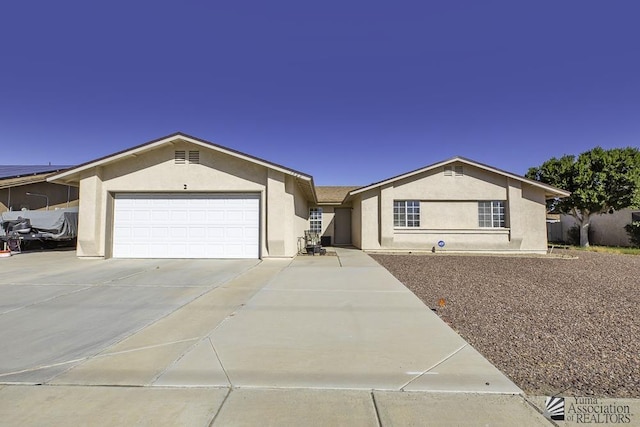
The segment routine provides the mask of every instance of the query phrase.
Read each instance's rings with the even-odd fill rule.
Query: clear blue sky
[[[593,147],[640,146],[640,0],[442,1],[212,1],[31,1],[3,2],[0,13],[0,164],[77,164],[169,134],[180,131],[312,174],[319,185],[367,184],[459,154],[519,174],[553,156],[579,153]]]

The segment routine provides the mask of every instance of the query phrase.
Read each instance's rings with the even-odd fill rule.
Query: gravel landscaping
[[[534,257],[427,255],[372,255],[376,260],[391,272],[482,354],[506,374],[529,395],[548,395],[640,398],[640,256],[572,251],[554,251],[563,258]],[[441,308],[438,303],[442,297],[447,304]]]

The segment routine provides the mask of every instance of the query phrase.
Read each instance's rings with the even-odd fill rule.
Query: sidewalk
[[[442,321],[413,294],[371,258],[360,251],[336,248],[337,256],[298,257],[293,260],[267,260],[225,285],[214,289],[166,317],[40,386],[0,385],[0,425],[58,425],[62,424],[99,425],[130,424],[153,425],[476,425],[550,425],[524,400],[519,389]]]

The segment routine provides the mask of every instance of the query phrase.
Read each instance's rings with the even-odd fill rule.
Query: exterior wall
[[[17,211],[24,208],[28,210],[45,210],[47,201],[44,197],[32,196],[26,196],[27,192],[45,195],[49,197],[49,209],[72,207],[78,206],[78,188],[69,186],[44,182],[27,184],[15,186],[10,188],[0,189],[0,212],[4,212],[10,210]]]
[[[321,236],[326,237],[331,237],[331,241],[332,245],[336,243],[335,239],[336,233],[336,209],[344,208],[353,209],[350,203],[341,205],[324,205],[320,206],[314,205],[309,207],[316,207],[322,209],[322,227]],[[351,219],[352,229],[351,237],[353,240],[353,215]],[[307,222],[307,231],[310,227],[309,221]]]
[[[298,239],[304,236],[304,231],[309,229],[308,215],[309,211],[309,206],[294,178],[290,176],[287,176],[287,193],[290,194],[290,207],[291,211],[288,215],[291,220],[291,225],[288,229],[289,233],[286,241],[287,247],[285,256],[295,256],[299,250],[298,245]]]
[[[352,244],[359,248],[363,248],[362,239],[362,233],[363,221],[361,195],[355,198],[352,204]]]
[[[360,248],[366,250],[381,249],[380,242],[379,198],[378,195],[379,191],[372,190],[364,193],[360,198],[361,226],[361,244]]]
[[[535,187],[523,183],[522,197],[519,201],[518,209],[513,209],[514,214],[521,220],[516,230],[512,222],[513,237],[516,231],[522,236],[522,242],[519,248],[524,251],[538,251],[547,249],[546,218],[546,201],[544,191]]]
[[[103,257],[105,254],[105,249],[104,240],[106,231],[106,212],[101,208],[104,207],[102,189],[102,181],[99,175],[101,171],[99,167],[92,173],[84,173],[81,178],[80,183],[78,236],[77,239],[77,255],[80,257]],[[104,200],[107,196],[105,192]]]
[[[112,227],[111,220],[113,213],[113,195],[120,192],[147,192],[188,193],[201,192],[246,193],[261,194],[260,246],[261,257],[276,256],[295,256],[297,249],[295,234],[307,216],[306,207],[301,205],[298,199],[303,198],[292,177],[280,172],[228,155],[184,142],[176,142],[159,148],[84,172],[80,181],[80,218],[78,234],[78,257],[110,257]],[[200,150],[200,164],[174,164],[174,150]]]
[[[640,212],[640,209],[624,209],[610,214],[594,215],[591,219],[591,224],[589,232],[590,244],[606,246],[618,246],[627,247],[631,245],[628,235],[624,229],[626,225],[631,223],[632,219],[632,213],[636,212]],[[560,227],[560,232],[564,241],[568,241],[568,230],[577,223],[571,215],[561,215],[561,223],[555,227]]]
[[[322,227],[321,236],[330,236],[333,243],[334,230],[335,210],[333,206],[311,206],[323,209],[322,210]],[[309,221],[307,222],[307,231],[310,227]]]
[[[433,249],[449,251],[516,251],[545,253],[547,248],[545,218],[546,211],[544,190],[521,182],[465,164],[463,176],[445,176],[443,167],[416,176],[393,182],[357,195],[354,206],[360,206],[359,224],[354,223],[354,244],[365,250],[429,250]],[[478,226],[478,201],[500,200],[505,202],[506,228],[483,228]],[[420,227],[394,228],[393,223],[393,203],[397,200],[420,200]],[[442,240],[446,243],[442,250],[437,243]]]

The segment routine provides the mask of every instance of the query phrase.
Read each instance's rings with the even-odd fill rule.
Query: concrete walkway
[[[13,384],[0,385],[0,425],[131,425],[355,425],[550,425],[523,397],[519,389],[374,260],[360,251],[336,248],[336,256],[301,256],[291,260],[268,259],[231,281],[208,292],[146,328],[65,371],[41,386]]]

